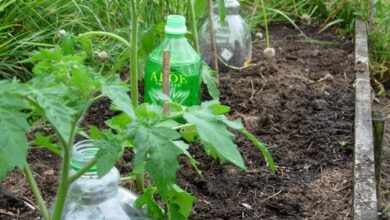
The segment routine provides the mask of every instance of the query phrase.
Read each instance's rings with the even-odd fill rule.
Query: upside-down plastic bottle
[[[85,220],[89,219],[98,220],[144,220],[149,219],[145,214],[143,209],[139,209],[135,207],[135,201],[137,198],[135,194],[119,186],[120,176],[118,170],[114,167],[104,176],[99,179],[96,171],[96,167],[92,167],[91,169],[74,182],[71,184],[61,219],[66,220]],[[75,144],[72,151],[72,157],[70,174],[74,174],[90,161],[93,159],[99,148],[95,148],[92,141],[86,140]]]
[[[243,18],[239,13],[240,5],[237,0],[225,0],[226,14],[224,22],[221,22],[219,11],[219,6],[217,3],[213,5],[213,20],[218,59],[219,68],[221,72],[226,72],[230,69],[240,68],[245,66],[246,63],[250,62],[252,50],[251,34],[250,29]],[[203,60],[210,65],[211,63],[211,46],[209,26],[209,20],[206,19],[199,32],[199,43]]]
[[[146,65],[145,74],[145,90],[144,98],[145,102],[161,104],[158,99],[158,94],[162,92],[162,71],[163,51],[167,50],[170,54],[170,75],[169,79],[170,83],[170,98],[177,103],[188,106],[200,104],[200,87],[201,83],[200,76],[201,61],[200,57],[188,42],[186,38],[187,29],[185,23],[185,17],[178,15],[170,15],[167,19],[167,23],[165,27],[165,38],[161,44],[150,54]]]

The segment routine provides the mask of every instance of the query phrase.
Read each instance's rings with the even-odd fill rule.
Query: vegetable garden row
[[[319,5],[298,1],[287,1],[283,7],[296,6],[291,13],[266,5],[279,5],[270,1],[240,2],[236,0],[214,1],[152,1],[133,0],[93,3],[94,9],[83,1],[70,1],[58,8],[57,19],[47,18],[37,12],[57,3],[7,1],[3,4],[5,21],[9,21],[23,6],[39,17],[31,28],[44,21],[58,28],[49,35],[39,34],[30,38],[22,38],[29,33],[14,36],[21,39],[17,47],[12,47],[13,41],[6,41],[1,47],[13,48],[3,55],[0,67],[4,80],[0,80],[0,179],[0,217],[15,219],[32,219],[38,216],[44,219],[286,219],[313,218],[352,218],[352,163],[354,102],[352,90],[354,78],[353,43],[350,37],[339,35],[341,20],[321,24],[314,21],[314,14],[322,9]],[[98,28],[87,28],[90,23],[63,25],[59,20],[70,7],[75,7],[82,20],[86,17]],[[18,23],[2,26],[10,35],[17,33]],[[302,13],[301,21],[294,21],[293,13]],[[119,15],[128,16],[129,25],[125,25]],[[253,15],[245,21],[239,11]],[[258,24],[265,29],[258,31]]]

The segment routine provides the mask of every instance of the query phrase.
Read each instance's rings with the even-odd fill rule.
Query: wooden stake
[[[374,153],[375,171],[375,175],[377,186],[377,188],[380,184],[381,164],[381,157],[383,146],[384,131],[385,123],[385,117],[383,113],[384,112],[373,112],[372,119],[373,123],[373,127],[374,147]]]
[[[371,31],[372,27],[373,28],[375,16],[375,9],[374,0],[370,0],[370,12],[368,22],[369,27],[369,31]]]
[[[162,65],[163,73],[163,93],[169,97],[170,95],[170,59],[170,55],[168,50],[164,50],[163,53],[163,67]],[[169,113],[169,109],[168,105],[164,102],[163,107],[164,105],[164,113],[168,114]]]
[[[212,67],[216,72],[217,80],[219,81],[218,59],[215,37],[214,28],[213,17],[212,4],[212,0],[208,0],[208,4],[209,28],[210,35],[211,49],[211,55],[212,63],[211,61]]]

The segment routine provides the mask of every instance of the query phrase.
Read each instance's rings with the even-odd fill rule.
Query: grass
[[[390,19],[390,0],[381,0],[376,2],[375,9],[375,14],[374,23],[369,35],[369,48],[370,52],[371,72],[373,79],[376,84],[378,88],[377,95],[381,96],[385,94],[385,86],[389,84],[388,82],[390,78],[390,25],[389,27]]]
[[[130,41],[131,29],[131,13],[129,1],[117,0],[55,0],[51,1],[39,0],[20,1],[15,0],[0,1],[0,78],[18,78],[24,80],[31,78],[30,70],[31,66],[25,62],[28,53],[40,47],[52,47],[58,43],[59,39],[58,34],[59,30],[65,30],[68,34],[77,36],[78,34],[90,31],[104,31],[116,34]],[[159,39],[163,37],[163,27],[165,19],[168,13],[178,13],[190,16],[190,12],[187,8],[187,1],[175,0],[160,0],[156,1],[136,0],[141,12],[138,24],[140,30],[139,35],[141,48],[138,52],[141,58],[145,58],[150,51],[155,47]],[[110,74],[114,72],[126,71],[126,65],[129,59],[129,54],[125,52],[125,48],[119,43],[106,38],[95,38],[91,46],[92,51],[89,61],[104,74]],[[97,54],[102,51],[106,52],[109,56],[102,63]],[[142,61],[139,68],[142,69]]]

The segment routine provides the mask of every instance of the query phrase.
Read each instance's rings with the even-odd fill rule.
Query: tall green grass
[[[324,27],[328,27],[336,25],[339,27],[341,32],[345,34],[353,34],[354,20],[356,16],[366,19],[369,13],[369,0],[269,0],[265,2],[267,9],[267,16],[269,17],[270,23],[289,22],[293,24],[316,24]],[[257,0],[241,0],[249,15],[247,19],[252,27],[255,28],[259,26],[263,20],[264,14],[260,8],[259,1]]]
[[[371,72],[373,76],[374,82],[378,85],[379,91],[378,89],[377,95],[384,95],[386,87],[390,86],[390,0],[380,0],[376,1],[375,8],[375,14],[373,26],[370,32],[369,37],[369,44],[371,68]]]
[[[130,18],[128,8],[126,1],[116,0],[99,0],[89,1],[71,0],[67,1],[61,0],[48,1],[44,0],[29,0],[25,1],[13,0],[0,2],[0,77],[5,78],[11,78],[15,77],[25,79],[30,77],[28,65],[22,63],[30,51],[38,47],[51,47],[58,42],[58,32],[62,29],[69,33],[79,33],[87,31],[96,30],[114,31],[122,35],[126,35],[129,31],[129,24]]]
[[[114,33],[129,40],[131,32],[131,13],[129,1],[121,0],[50,0],[6,0],[0,2],[0,78],[14,78],[27,79],[31,76],[28,63],[24,62],[28,53],[39,47],[52,47],[58,43],[59,39],[58,34],[59,30],[65,30],[68,34],[76,36],[81,33],[91,31],[105,31]],[[144,58],[156,45],[163,32],[164,20],[168,14],[178,13],[189,16],[187,1],[179,0],[137,0],[141,11],[138,23],[140,31],[139,43],[141,44],[139,55]],[[118,43],[106,38],[95,38],[91,46],[92,52],[90,60],[98,69],[107,74],[114,72],[123,71],[128,62],[129,56],[124,47]],[[109,56],[103,61],[98,56],[99,51],[105,51]]]

